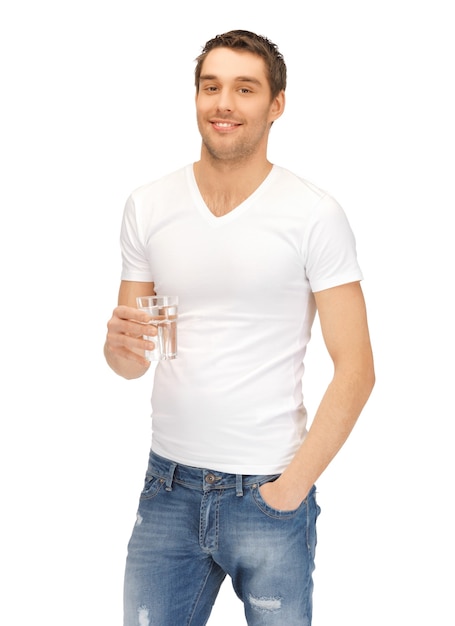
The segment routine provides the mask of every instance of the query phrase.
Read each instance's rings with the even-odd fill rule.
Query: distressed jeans
[[[124,626],[202,626],[206,624],[220,587],[227,574],[231,578],[236,595],[243,601],[247,625],[253,626],[311,626],[314,559],[316,543],[316,520],[320,510],[316,502],[314,486],[298,510],[281,511],[271,508],[261,497],[259,486],[278,477],[238,475],[180,465],[165,459],[151,452],[144,487],[141,495],[136,521],[128,547],[125,577],[124,606]]]

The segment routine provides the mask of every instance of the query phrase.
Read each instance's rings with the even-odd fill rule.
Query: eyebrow
[[[248,76],[239,76],[234,79],[234,81],[239,82],[245,82],[258,85],[258,86],[262,85],[261,81],[256,78]],[[206,74],[200,76],[200,82],[204,81],[217,80],[219,80],[217,76],[213,74]]]

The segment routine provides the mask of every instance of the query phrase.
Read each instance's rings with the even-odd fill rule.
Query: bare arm
[[[150,363],[144,358],[144,350],[154,350],[154,343],[143,339],[144,324],[150,320],[150,316],[136,308],[136,296],[154,295],[154,283],[149,283],[126,281],[122,281],[119,290],[118,305],[114,310],[111,318],[108,323],[108,330],[104,350],[105,358],[111,369],[124,378],[131,379],[140,377],[148,370]],[[153,335],[156,331],[152,325],[147,330],[147,335]]]
[[[373,361],[363,294],[359,283],[351,283],[316,293],[315,295],[324,341],[334,365],[334,375],[321,401],[308,434],[305,440],[292,461],[277,481],[263,485],[261,493],[270,505],[278,509],[289,510],[297,508],[306,496],[311,487],[327,467],[345,442],[353,428],[373,388],[375,379]]]

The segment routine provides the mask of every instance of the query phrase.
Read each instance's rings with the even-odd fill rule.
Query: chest
[[[208,210],[216,217],[223,217],[238,207],[248,198],[249,194],[241,195],[243,194],[233,194],[231,193],[227,195],[222,193],[212,194],[201,192],[201,197]]]
[[[173,221],[172,226],[152,229],[148,238],[146,251],[158,293],[177,293],[181,297],[186,294],[193,299],[199,294],[207,294],[221,302],[255,300],[260,307],[274,294],[283,297],[292,292],[305,290],[308,286],[301,254],[301,234],[283,220],[250,217],[214,226],[202,220],[182,217]]]

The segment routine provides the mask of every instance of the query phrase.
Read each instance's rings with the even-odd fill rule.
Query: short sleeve
[[[153,282],[150,265],[145,252],[144,239],[140,226],[133,197],[132,194],[128,199],[125,206],[122,222],[120,240],[122,260],[122,268],[121,279],[124,280],[142,282]]]
[[[324,195],[314,208],[306,228],[303,246],[303,252],[306,274],[313,292],[319,291],[351,282],[362,280],[363,276],[357,260],[356,244],[354,235],[347,218],[341,206],[329,195]]]

